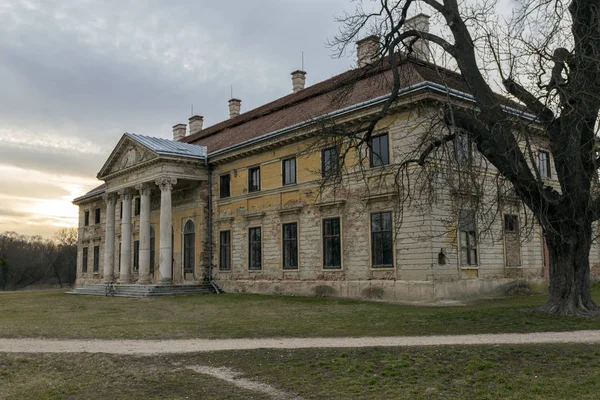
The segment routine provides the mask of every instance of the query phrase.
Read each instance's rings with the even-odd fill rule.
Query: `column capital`
[[[146,195],[150,195],[152,190],[152,185],[149,183],[143,183],[135,186],[135,188],[139,193],[142,196]]]
[[[119,190],[118,193],[121,198],[126,201],[130,201],[131,200],[134,193],[134,191],[130,188],[126,188]]]
[[[102,198],[104,202],[105,202],[108,204],[114,204],[116,200],[116,194],[113,192],[109,192],[111,193],[107,193],[103,194]]]
[[[173,186],[177,183],[177,179],[172,177],[166,176],[158,178],[157,178],[155,182],[159,187],[161,191],[171,191]]]

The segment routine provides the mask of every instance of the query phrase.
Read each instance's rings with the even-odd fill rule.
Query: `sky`
[[[349,0],[145,0],[0,0],[0,230],[51,237],[58,228],[76,226],[78,209],[70,202],[99,184],[95,177],[123,133],[128,132],[172,139],[172,125],[188,122],[193,104],[194,114],[203,115],[205,128],[228,118],[228,102],[233,85],[233,96],[242,100],[242,112],[291,93],[291,72],[302,67],[302,51],[308,86],[351,68],[354,61],[352,54],[336,60],[326,44],[339,29],[333,18],[355,7]]]

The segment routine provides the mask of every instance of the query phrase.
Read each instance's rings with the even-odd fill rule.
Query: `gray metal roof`
[[[182,156],[192,158],[206,159],[207,151],[206,146],[202,146],[185,143],[167,139],[151,137],[132,133],[127,133],[126,131],[125,135],[136,141],[159,155],[167,155]]]

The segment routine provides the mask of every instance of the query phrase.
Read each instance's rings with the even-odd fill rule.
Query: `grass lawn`
[[[80,354],[33,355],[0,354],[0,399],[92,399],[99,398],[122,399],[261,399],[261,395],[238,388],[226,382],[187,370],[183,366],[198,365],[230,368],[243,373],[246,378],[266,383],[307,399],[581,399],[597,399],[600,392],[600,347],[592,345],[543,345],[357,349],[259,350],[148,357],[134,357]]]
[[[596,345],[524,345],[520,346],[488,346],[421,348],[338,349],[284,350],[266,350],[213,353],[209,355],[179,357],[179,361],[189,364],[204,363],[211,365],[225,366],[245,372],[246,377],[259,380],[309,399],[598,399],[600,395],[600,348]]]
[[[71,399],[265,399],[269,398],[254,392],[239,388],[229,383],[176,366],[160,357],[151,358],[119,357],[104,355],[76,354],[50,354],[40,355],[4,354],[0,353],[0,399],[26,400]]]
[[[328,298],[291,297],[232,294],[139,299],[67,295],[60,291],[26,291],[0,293],[0,337],[94,338],[131,339],[306,337],[414,335],[521,332],[600,329],[600,318],[552,316],[529,310],[546,302],[546,296],[532,296],[474,302],[466,306],[440,307],[409,306]],[[600,303],[600,289],[596,288],[594,294],[596,301]]]

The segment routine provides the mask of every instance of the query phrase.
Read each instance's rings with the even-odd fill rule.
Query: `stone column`
[[[156,183],[159,187],[161,191],[160,226],[160,254],[159,258],[160,278],[161,284],[168,284],[172,283],[172,260],[173,256],[172,245],[172,209],[171,194],[173,186],[177,183],[177,179],[170,177],[163,177],[156,180]]]
[[[104,266],[103,270],[104,276],[104,282],[107,283],[113,282],[114,278],[114,258],[115,236],[115,207],[116,199],[114,193],[107,193],[102,197],[106,203],[105,237],[104,250]]]
[[[140,225],[139,268],[139,284],[147,284],[151,283],[150,270],[150,205],[151,187],[147,184],[142,184],[135,187],[140,192]]]
[[[130,189],[126,189],[119,192],[123,203],[123,208],[121,224],[121,247],[120,262],[121,266],[120,271],[120,283],[122,284],[131,283],[131,275],[130,271],[132,250],[132,229],[131,222],[132,194]]]

